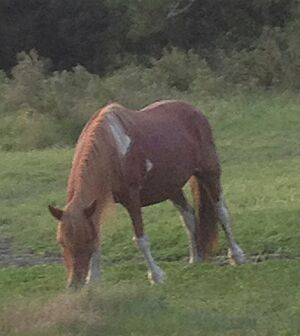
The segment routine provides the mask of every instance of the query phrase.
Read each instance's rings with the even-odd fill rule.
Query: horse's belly
[[[165,174],[157,174],[145,180],[141,190],[140,195],[142,206],[145,206],[154,204],[159,203],[168,199],[178,192],[180,190],[181,190],[186,183],[193,174],[192,169],[179,176],[175,176],[178,175],[173,173],[169,172]]]
[[[163,191],[155,192],[154,194],[153,190],[143,190],[141,194],[141,203],[143,207],[159,203],[169,199],[170,195],[169,193]]]

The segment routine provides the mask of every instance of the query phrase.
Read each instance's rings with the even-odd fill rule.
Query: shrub
[[[106,102],[116,101],[130,108],[138,109],[156,100],[163,99],[174,98],[177,94],[177,90],[169,86],[167,82],[163,76],[157,77],[156,74],[156,69],[152,68],[148,68],[144,66],[131,64],[118,70],[112,75],[103,80],[103,85],[105,89],[105,96]]]
[[[221,49],[216,57],[218,61],[213,70],[207,62],[191,51],[185,52],[175,48],[169,50],[165,49],[160,59],[151,59],[147,66],[132,63],[123,67],[106,77],[91,74],[83,67],[78,65],[70,71],[50,72],[50,62],[39,57],[35,51],[18,54],[18,63],[14,69],[10,79],[0,70],[0,150],[24,150],[36,148],[43,148],[55,145],[73,145],[90,115],[103,106],[111,102],[118,102],[129,108],[138,109],[148,104],[161,99],[180,99],[213,106],[213,99],[237,92],[237,87],[249,91],[275,87],[300,89],[300,47],[298,43],[298,37],[300,33],[300,23],[295,19],[285,30],[265,28],[259,40],[248,50],[234,51],[228,56]]]
[[[285,61],[283,65],[284,82],[284,86],[291,89],[300,89],[300,46],[299,42],[300,30],[300,4],[298,10],[299,14],[296,17],[294,21],[290,22],[285,31],[286,33],[287,47],[285,55]]]
[[[240,85],[247,88],[251,88],[257,86],[266,88],[273,86],[278,83],[282,76],[282,51],[280,47],[280,43],[282,40],[282,34],[280,30],[271,30],[266,27],[262,34],[254,47],[250,50],[233,51],[230,55],[225,55],[221,50],[218,55],[221,67],[219,67],[219,71],[224,74],[225,79],[229,82]]]
[[[43,100],[45,84],[49,65],[49,61],[44,59],[40,59],[36,51],[32,50],[29,54],[22,52],[17,55],[18,63],[12,70],[12,80],[8,86],[5,94],[6,106],[8,112],[14,112],[20,109],[23,109],[25,105],[28,109],[32,109],[41,113],[41,109],[43,106]]]
[[[26,111],[22,111],[24,112],[19,113],[18,117],[16,121],[16,129],[18,133],[17,142],[16,140],[15,149],[21,150],[38,149],[48,147],[54,144],[59,145],[71,143],[71,142],[56,121],[47,116],[35,113],[31,113]]]
[[[195,69],[203,67],[203,62],[198,55],[191,50],[187,52],[176,48],[169,49],[164,49],[162,57],[158,59],[152,59],[152,63],[153,69],[157,81],[163,80],[167,85],[180,91],[185,91],[189,90],[191,83],[196,79],[196,73]]]
[[[217,74],[216,72],[213,72],[204,59],[198,66],[195,70],[195,78],[190,86],[192,95],[196,98],[199,97],[217,97],[222,96],[227,93],[229,86],[224,80],[222,76]]]
[[[5,94],[9,81],[9,80],[4,72],[0,70],[0,116],[4,113],[5,109]]]
[[[300,47],[299,43],[300,25],[299,20],[296,20],[289,25],[285,31],[279,28],[273,28],[265,27],[260,37],[251,48],[238,51],[234,51],[227,56],[223,51],[219,51],[217,57],[219,66],[218,70],[224,77],[226,81],[237,85],[246,89],[261,88],[259,89],[279,88],[300,89]]]
[[[77,138],[83,126],[88,118],[101,104],[100,78],[87,72],[83,67],[78,66],[69,72],[68,71],[49,73],[49,61],[40,58],[34,50],[28,54],[24,53],[19,54],[17,66],[12,70],[12,78],[9,82],[5,81],[5,88],[2,92],[3,116],[2,124],[0,128],[1,148],[9,150],[18,149],[44,148],[56,144],[73,144]]]

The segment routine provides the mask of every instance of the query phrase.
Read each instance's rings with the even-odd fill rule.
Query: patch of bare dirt
[[[13,266],[17,267],[30,266],[46,264],[62,263],[62,259],[59,255],[51,254],[47,254],[43,256],[38,256],[31,253],[23,253],[20,255],[13,253],[12,248],[12,240],[8,238],[0,238],[0,267]]]
[[[0,267],[14,266],[17,267],[30,266],[46,264],[55,264],[62,263],[62,257],[57,254],[46,254],[42,256],[38,256],[32,253],[23,253],[19,255],[14,253],[12,250],[12,239],[6,238],[0,238]],[[277,253],[261,254],[247,256],[247,260],[246,263],[250,263],[254,264],[267,261],[268,260],[300,260],[300,256],[282,252]],[[213,258],[212,262],[221,265],[228,265],[229,261],[227,256],[219,256],[214,258]],[[173,258],[172,261],[176,261]]]

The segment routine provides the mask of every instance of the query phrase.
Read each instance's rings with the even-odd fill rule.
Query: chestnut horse
[[[68,182],[67,201],[64,211],[49,205],[50,213],[59,221],[57,238],[62,247],[64,259],[68,274],[68,285],[76,287],[100,277],[100,251],[99,244],[101,216],[107,205],[112,202],[120,203],[127,209],[132,221],[136,243],[145,257],[149,271],[148,275],[151,282],[156,283],[163,281],[164,274],[152,257],[149,240],[144,231],[141,208],[169,199],[179,211],[185,225],[190,244],[190,262],[194,263],[208,258],[216,249],[218,231],[217,222],[220,221],[226,235],[232,260],[236,263],[242,263],[245,258],[243,252],[234,239],[229,215],[222,192],[220,182],[220,165],[216,152],[211,129],[205,116],[189,104],[178,101],[159,101],[139,111],[130,110],[118,104],[111,104],[94,114],[84,128],[78,141]],[[194,204],[194,208],[188,203],[181,188],[190,180]]]

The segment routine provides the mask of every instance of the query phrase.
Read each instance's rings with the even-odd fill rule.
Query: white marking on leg
[[[100,278],[100,268],[101,256],[99,248],[97,251],[93,253],[92,257],[90,262],[88,275],[86,281],[86,283],[92,283],[98,281]]]
[[[156,263],[154,259],[151,254],[150,248],[150,244],[149,240],[147,236],[142,236],[144,237],[137,238],[135,237],[133,238],[142,252],[144,256],[148,266],[149,271],[148,273],[148,277],[150,281],[152,284],[156,283],[160,283],[164,280],[165,274],[159,267]]]
[[[217,206],[217,209],[218,217],[221,223],[226,235],[226,237],[229,243],[230,247],[228,254],[233,263],[235,263],[240,264],[245,262],[245,257],[244,253],[235,240],[234,237],[229,213],[225,203],[224,196],[223,194],[220,194],[220,199],[216,206]]]
[[[146,163],[146,171],[149,172],[153,167],[153,163],[149,160],[147,158]]]
[[[182,221],[185,226],[187,234],[189,238],[190,248],[190,256],[189,263],[195,263],[200,261],[201,259],[198,252],[197,248],[195,232],[196,222],[196,218],[194,213],[194,209],[188,204],[187,208],[185,209],[174,203],[175,207],[180,211]]]
[[[107,117],[109,124],[111,130],[115,140],[119,151],[124,157],[127,152],[131,143],[131,141],[130,137],[126,134],[124,129],[122,125],[118,119],[114,114],[110,112],[111,113],[107,113],[106,117]]]

